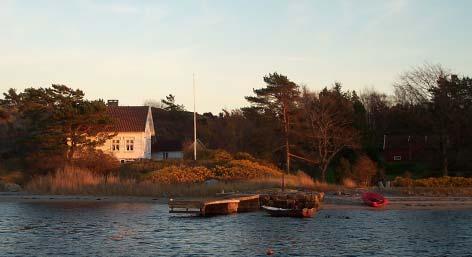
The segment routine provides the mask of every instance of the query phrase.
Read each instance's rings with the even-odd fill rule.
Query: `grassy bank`
[[[266,189],[275,188],[279,188],[281,184],[281,177],[273,177],[255,178],[240,180],[227,180],[204,182],[174,183],[156,182],[151,178],[142,180],[123,178],[116,175],[101,175],[87,170],[74,167],[66,167],[65,169],[59,170],[52,174],[37,177],[32,180],[26,185],[25,190],[31,193],[42,194],[83,195],[115,195],[138,196],[164,196],[168,197],[173,196],[213,196],[217,193],[223,192],[254,192]],[[303,173],[285,176],[285,181],[287,188],[293,188],[314,189],[318,186],[310,177]],[[173,174],[179,177],[175,169]],[[181,172],[188,172],[185,169]],[[170,177],[166,174],[166,178]]]
[[[428,178],[416,179],[401,177],[396,177],[392,184],[393,184],[394,188],[390,189],[389,191],[404,195],[429,196],[472,196],[472,178],[458,177],[453,177],[445,176],[443,177],[432,177]]]
[[[443,177],[433,177],[420,179],[416,179],[400,177],[395,178],[393,184],[397,186],[408,187],[420,187],[433,188],[450,187],[457,188],[472,187],[472,178],[458,177],[453,177],[445,176]]]

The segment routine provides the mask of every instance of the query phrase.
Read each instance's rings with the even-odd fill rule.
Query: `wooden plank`
[[[170,210],[169,213],[194,213],[199,214],[200,212],[200,210]]]
[[[216,200],[212,201],[204,202],[204,206],[209,205],[222,204],[237,203],[241,202],[238,200],[230,199],[226,199],[224,200]]]
[[[178,200],[180,201],[169,201],[168,205],[169,205],[170,208],[201,208],[204,204],[203,202],[197,201],[182,201]]]
[[[214,201],[207,204],[202,208],[201,213],[202,216],[225,215],[232,214],[232,213],[236,213],[238,208],[239,202],[239,200],[229,200],[227,201]]]
[[[252,195],[240,196],[232,197],[231,199],[239,200],[241,201],[245,201],[259,199],[259,195],[257,193],[256,195]]]
[[[200,204],[204,202],[205,201],[189,200],[171,200],[167,203],[172,204],[176,204],[174,203],[183,204],[189,204],[200,203]]]
[[[251,211],[259,209],[259,195],[234,195],[231,197],[212,199],[208,199],[200,201],[196,200],[177,200],[171,199],[168,203],[170,209],[169,212],[172,213],[198,213],[203,216],[219,215],[224,214],[229,214],[238,212],[239,207],[241,204],[241,211]]]
[[[198,209],[202,207],[203,206],[205,205],[202,204],[169,204],[169,207],[172,208],[198,208]]]

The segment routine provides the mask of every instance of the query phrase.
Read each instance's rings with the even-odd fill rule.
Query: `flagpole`
[[[194,74],[192,74],[193,78],[193,89],[194,107],[194,145],[194,161],[198,160],[197,159],[197,136],[196,119],[196,97],[195,82],[195,78]]]

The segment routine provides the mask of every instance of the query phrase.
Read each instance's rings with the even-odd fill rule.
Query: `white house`
[[[139,159],[151,159],[151,151],[152,137],[155,136],[155,133],[151,108],[147,106],[118,106],[118,101],[110,100],[112,101],[108,101],[107,112],[110,117],[114,120],[114,124],[112,128],[110,128],[110,132],[116,132],[116,136],[111,139],[106,141],[102,146],[97,147],[107,153],[111,153],[122,162],[133,161]]]

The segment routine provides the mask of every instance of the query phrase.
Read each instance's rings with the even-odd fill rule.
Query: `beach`
[[[169,200],[163,197],[121,196],[104,196],[82,195],[41,195],[25,193],[0,193],[0,202],[50,203],[57,202],[95,202],[124,203],[153,203],[166,204]],[[389,203],[386,207],[380,208],[377,210],[468,210],[472,210],[472,197],[448,197],[440,196],[436,197],[430,196],[387,196]],[[330,192],[326,193],[322,209],[327,210],[335,210],[370,209],[374,209],[364,205],[358,193],[347,195],[335,195],[335,193]],[[197,197],[185,197],[185,199],[197,199]]]

